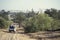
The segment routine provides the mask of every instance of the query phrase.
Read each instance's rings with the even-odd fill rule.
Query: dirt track
[[[20,30],[20,32],[12,33],[8,33],[10,32],[3,30],[5,31],[0,31],[0,40],[35,40],[37,39],[33,39],[29,37],[29,36],[24,34],[23,31]]]
[[[8,30],[4,30],[3,28],[2,30],[0,29],[0,40],[40,40],[41,39],[41,40],[60,40],[60,31],[59,32],[53,32],[53,35],[51,35],[51,33],[50,32],[41,32],[41,31],[36,33],[29,33],[29,34],[25,34],[23,29],[21,28],[19,30],[18,29],[16,33],[9,33]],[[52,37],[52,38],[43,38],[43,37],[46,37],[46,36],[54,36],[55,35],[55,38]],[[57,35],[59,35],[57,36]],[[59,36],[59,37],[58,36]],[[58,38],[57,37],[58,37]],[[38,39],[37,39],[38,38]],[[42,38],[42,39],[41,38]]]

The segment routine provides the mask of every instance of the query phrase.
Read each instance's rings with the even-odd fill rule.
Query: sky
[[[5,10],[31,10],[33,7],[34,10],[38,10],[43,9],[41,10],[53,8],[58,9],[60,9],[60,0],[0,0],[0,10],[4,9]]]

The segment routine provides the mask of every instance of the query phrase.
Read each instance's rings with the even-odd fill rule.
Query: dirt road
[[[32,33],[31,35],[31,33],[27,34],[25,34],[23,28],[19,28],[16,32],[17,33],[9,33],[8,30],[6,30],[2,29],[2,31],[0,28],[0,40],[40,40],[42,37],[42,40],[60,40],[60,32],[53,32],[53,35],[51,35],[51,33],[50,32],[46,32],[42,31],[41,33],[41,31],[36,33]],[[53,38],[48,37],[51,36],[55,36],[55,38],[51,37]],[[48,38],[43,38],[43,37],[47,37]]]
[[[30,38],[27,34],[26,36],[22,30],[21,30],[15,33],[8,33],[10,32],[3,30],[5,31],[0,31],[0,40],[37,40],[35,39]]]

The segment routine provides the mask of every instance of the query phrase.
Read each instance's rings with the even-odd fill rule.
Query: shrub
[[[26,23],[25,24],[25,29],[24,27],[25,31],[25,32],[30,33],[28,32],[33,32],[44,31],[48,29],[51,29],[51,24],[53,20],[53,19],[46,14],[40,14],[33,17],[30,17]]]
[[[13,22],[14,21],[7,21],[8,25],[7,23],[8,28]]]
[[[0,17],[0,28],[6,28],[7,24],[6,20],[4,18]]]
[[[0,28],[8,28],[9,25],[11,25],[12,21],[6,21],[4,18],[0,17]]]

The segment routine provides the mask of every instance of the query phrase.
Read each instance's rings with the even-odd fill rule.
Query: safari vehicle
[[[9,32],[16,32],[16,28],[14,26],[10,26],[9,28]]]

